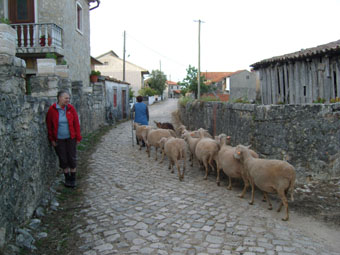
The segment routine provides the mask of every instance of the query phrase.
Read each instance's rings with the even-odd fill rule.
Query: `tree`
[[[129,99],[132,99],[134,96],[134,92],[131,87],[130,89],[129,87]]]
[[[187,75],[180,84],[180,85],[185,86],[185,88],[189,91],[194,93],[195,94],[195,98],[197,99],[198,89],[198,82],[197,78],[198,74],[198,70],[193,66],[189,65],[188,69],[186,69],[187,73]],[[204,76],[201,76],[200,79],[200,95],[209,91],[209,87],[208,86],[204,84]]]
[[[167,80],[166,76],[162,71],[158,70],[153,70],[151,74],[151,78],[148,81],[149,87],[155,90],[157,95],[162,95],[166,87],[166,80]]]
[[[153,96],[157,94],[156,90],[153,89],[149,87],[145,87],[141,89],[137,92],[141,95],[144,96]]]

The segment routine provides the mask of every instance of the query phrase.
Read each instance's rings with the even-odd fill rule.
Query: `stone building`
[[[89,86],[90,62],[90,24],[89,11],[99,6],[99,0],[61,0],[57,1],[51,0],[0,0],[0,18],[9,18],[11,25],[16,31],[17,35],[16,56],[25,60],[27,67],[27,76],[37,74],[37,58],[45,58],[46,53],[53,53],[57,55],[58,61],[65,60],[69,68],[69,78],[73,81],[82,81],[85,88]]]
[[[299,104],[317,102],[329,102],[340,96],[340,40],[311,48],[299,50],[300,51],[266,59],[251,65],[258,74],[259,72],[261,91],[262,104],[276,104],[280,103]]]
[[[232,73],[227,79],[227,83],[230,90],[230,100],[233,101],[238,100],[236,99],[241,99],[249,101],[255,101],[257,96],[256,80],[256,76],[254,73],[250,72],[247,70],[242,70]]]
[[[167,88],[168,92],[168,97],[171,98],[179,98],[181,94],[181,86],[176,83],[177,82],[170,81],[166,81]]]
[[[227,100],[235,100],[240,98],[250,100],[256,100],[256,78],[254,74],[246,70],[240,70],[233,72],[205,72],[201,73],[205,80],[205,84],[212,87],[216,90],[217,96],[226,97],[222,94],[228,94],[230,95]]]
[[[123,81],[123,59],[119,58],[117,54],[112,51],[103,54],[95,58],[104,64],[102,65],[96,65],[95,68],[100,71],[102,75],[111,77]],[[138,91],[143,88],[144,82],[144,75],[149,74],[149,71],[130,62],[125,61],[125,81],[131,85],[131,89],[134,91],[134,95],[138,95]]]

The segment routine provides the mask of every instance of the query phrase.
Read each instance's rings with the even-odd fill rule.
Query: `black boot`
[[[70,173],[64,173],[65,179],[64,186],[67,187],[71,187],[71,177]]]
[[[76,186],[76,172],[71,172],[70,187],[75,188]]]

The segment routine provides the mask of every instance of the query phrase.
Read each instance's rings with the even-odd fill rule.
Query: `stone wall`
[[[99,83],[93,86],[93,93],[83,94],[82,82],[71,82],[67,79],[55,75],[51,76],[36,76],[31,78],[32,96],[25,95],[25,73],[24,62],[14,56],[0,52],[0,170],[0,251],[6,241],[12,238],[15,228],[31,217],[38,206],[50,196],[50,189],[58,174],[58,161],[54,150],[50,145],[48,140],[45,119],[49,106],[56,101],[56,94],[58,90],[65,89],[72,93],[71,102],[76,108],[80,118],[81,130],[83,136],[97,129],[106,123],[106,115],[104,83]]]
[[[262,157],[267,158],[286,160],[295,166],[297,170],[298,178],[310,175],[321,177],[336,176],[340,176],[340,166],[339,168],[340,155],[339,151],[340,145],[340,104],[281,105],[262,105],[219,103],[221,102],[208,102],[206,103],[197,101],[180,108],[180,116],[183,123],[188,129],[192,130],[202,127],[209,130],[211,134],[217,135],[223,133],[232,136],[232,145],[243,144],[250,144]]]

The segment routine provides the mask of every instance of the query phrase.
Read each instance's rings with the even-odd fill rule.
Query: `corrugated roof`
[[[340,40],[339,40],[332,42],[314,47],[300,50],[296,52],[270,58],[255,63],[251,65],[251,66],[255,68],[262,66],[266,66],[273,63],[280,62],[285,62],[293,60],[303,59],[318,56],[336,52],[340,53]]]

